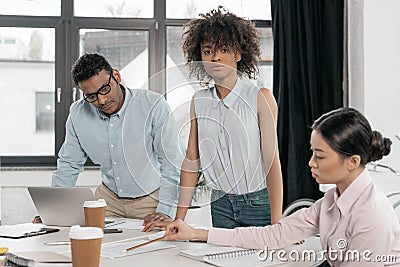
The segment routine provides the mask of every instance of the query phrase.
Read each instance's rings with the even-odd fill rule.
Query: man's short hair
[[[109,62],[101,55],[97,53],[86,53],[79,58],[74,64],[71,71],[72,78],[76,85],[80,82],[88,79],[102,71],[103,69],[111,73],[112,68]]]

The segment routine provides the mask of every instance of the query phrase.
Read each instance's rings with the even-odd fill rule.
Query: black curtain
[[[311,176],[308,162],[311,155],[309,141],[311,132],[310,127],[315,119],[326,112],[343,106],[342,84],[343,80],[343,36],[344,0],[271,0],[272,16],[272,24],[274,43],[273,92],[278,104],[278,129],[279,147],[284,186],[284,206],[299,198],[309,198],[318,199],[322,196],[317,183]]]

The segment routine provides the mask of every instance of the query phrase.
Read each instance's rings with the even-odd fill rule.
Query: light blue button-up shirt
[[[156,211],[174,218],[179,194],[179,179],[180,169],[184,156],[184,150],[175,120],[168,105],[163,96],[148,90],[132,90],[126,88],[124,104],[118,112],[108,117],[98,110],[91,104],[81,99],[71,105],[70,112],[66,125],[66,135],[64,143],[59,152],[58,169],[53,173],[52,186],[67,187],[75,186],[79,173],[81,172],[88,157],[96,164],[100,165],[100,171],[101,179],[106,186],[119,196],[134,198],[147,195],[160,188],[159,197],[159,203]]]

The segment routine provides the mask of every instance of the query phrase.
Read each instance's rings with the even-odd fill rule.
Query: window
[[[188,69],[185,65],[181,49],[182,25],[191,18],[218,6],[215,2],[208,0],[204,1],[188,0],[165,0],[143,1],[117,0],[113,2],[102,0],[0,0],[0,73],[0,86],[2,93],[0,100],[0,158],[1,166],[54,166],[65,135],[65,124],[71,104],[82,96],[70,77],[70,67],[80,55],[87,52],[98,52],[107,57],[111,64],[121,72],[123,83],[131,88],[149,89],[165,95],[181,127],[182,137],[187,138],[190,100],[194,92],[200,86],[188,79]],[[256,24],[263,33],[263,58],[261,63],[259,83],[269,87],[272,82],[272,41],[269,0],[253,0],[251,5],[239,0],[227,0],[218,2],[237,15],[256,20]]]
[[[114,68],[118,69],[121,74],[123,84],[131,88],[142,88],[147,82],[149,75],[148,68],[149,44],[148,31],[123,31],[113,30],[91,29],[85,29],[80,31],[80,53],[81,55],[88,52],[97,52],[106,57],[112,66]]]
[[[261,0],[246,0],[248,1],[240,0],[221,0],[217,2],[216,1],[208,0],[199,1],[197,0],[166,0],[166,10],[167,18],[183,18],[185,19],[190,18],[197,17],[199,13],[204,13],[217,8],[219,4],[225,7],[225,8],[239,16],[244,17],[251,19],[266,20],[271,20],[271,10],[269,1]]]
[[[0,146],[1,156],[20,155],[54,155],[54,104],[51,99],[54,99],[55,67],[54,62],[55,58],[55,34],[54,29],[44,28],[28,28],[0,27],[0,38],[6,41],[0,47],[0,70],[2,74],[0,79],[1,87],[3,91],[0,101],[0,121],[4,122],[0,124]],[[38,123],[38,112],[43,112],[41,107],[42,101],[46,101],[51,107],[52,117],[42,113],[40,125],[46,124],[46,135],[39,134]],[[43,98],[43,94],[47,95],[47,98]],[[43,116],[47,116],[45,122]],[[39,91],[44,93],[35,93]]]
[[[182,42],[181,38],[183,31],[182,27],[167,27],[167,36],[166,75],[166,91],[167,101],[173,112],[178,125],[180,129],[181,136],[184,144],[187,144],[190,126],[190,112],[189,114],[191,100],[195,91],[201,88],[195,78],[189,79],[189,70],[185,63],[185,62],[181,47]]]
[[[61,0],[34,0],[36,1],[28,0],[0,0],[0,4],[1,8],[0,11],[0,15],[20,15],[41,16],[59,16],[61,13]]]
[[[261,43],[262,52],[261,59],[259,66],[259,72],[260,70],[259,76],[257,80],[257,85],[260,87],[265,87],[272,90],[273,80],[273,43],[272,28],[259,28],[262,34]]]
[[[91,17],[107,17],[122,18],[126,17],[135,18],[153,18],[153,1],[143,1],[121,0],[114,1],[104,0],[74,0],[74,13],[76,16]]]
[[[16,39],[12,38],[14,39],[9,38],[5,38],[4,40],[4,44],[16,44]]]
[[[37,92],[36,95],[36,132],[50,132],[50,133],[54,131],[54,115],[55,111],[54,104],[54,94],[51,92]]]

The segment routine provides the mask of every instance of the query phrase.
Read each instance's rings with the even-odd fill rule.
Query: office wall
[[[349,45],[348,49],[349,63],[349,105],[358,109],[366,115],[374,129],[378,130],[393,141],[391,154],[379,162],[388,165],[400,171],[400,141],[395,137],[400,131],[400,120],[396,118],[400,113],[400,36],[399,32],[400,22],[400,0],[384,0],[380,1],[366,0],[348,0],[349,16],[348,32]]]
[[[371,122],[373,127],[379,130],[385,135],[391,138],[393,142],[391,155],[381,161],[400,171],[400,140],[396,139],[395,135],[400,132],[400,121],[398,117],[400,114],[400,27],[400,1],[396,0],[383,0],[377,1],[369,0],[365,0],[364,5],[364,59],[365,109],[365,114]]]

